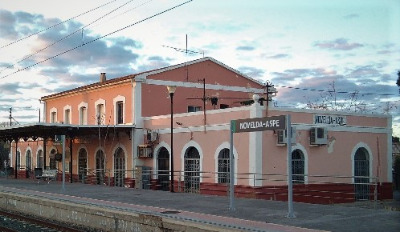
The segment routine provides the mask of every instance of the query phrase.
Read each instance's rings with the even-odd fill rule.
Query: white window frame
[[[98,105],[103,104],[104,106],[103,111],[105,111],[100,113],[105,116],[106,116],[106,101],[103,99],[98,99],[95,103],[95,125],[99,124],[98,123],[97,118],[98,118],[98,114],[97,109],[98,111]],[[104,117],[104,121],[101,121],[101,125],[104,125],[105,123],[105,119]]]
[[[70,105],[66,105],[65,107],[64,105],[63,112],[63,123],[66,124],[72,124],[72,110]],[[68,116],[69,122],[67,122],[67,115],[66,113],[69,109],[69,114]]]
[[[123,96],[119,95],[113,99],[114,111],[114,124],[117,125],[118,119],[117,103],[120,102],[124,103],[123,104],[123,110],[122,114],[123,122],[122,124],[125,124],[126,122],[126,116],[125,118],[126,112],[126,108],[125,99],[127,99]]]
[[[88,103],[84,102],[82,102],[78,105],[79,119],[79,125],[87,125],[88,123]],[[84,115],[82,115],[82,108],[85,107],[86,109],[86,111]]]
[[[50,117],[50,123],[55,123],[59,122],[57,120],[57,115],[58,117],[57,112],[57,108],[54,107],[50,109],[50,114],[49,119]],[[55,117],[51,117],[53,116],[53,113],[55,113]]]

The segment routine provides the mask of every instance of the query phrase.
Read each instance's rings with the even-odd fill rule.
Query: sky
[[[313,108],[324,106],[334,110],[373,114],[392,114],[392,124],[395,136],[400,136],[400,91],[396,83],[397,73],[400,69],[400,0],[340,0],[330,1],[308,0],[301,1],[291,0],[268,1],[262,0],[243,1],[239,0],[105,0],[89,1],[73,0],[65,1],[43,0],[1,0],[0,5],[0,124],[8,121],[10,106],[15,120],[21,123],[37,122],[42,106],[39,99],[43,96],[99,81],[100,72],[106,72],[108,79],[180,63],[204,57],[211,57],[261,82],[274,84],[278,91],[273,104],[278,107]],[[185,54],[187,36],[187,50],[194,52]]]

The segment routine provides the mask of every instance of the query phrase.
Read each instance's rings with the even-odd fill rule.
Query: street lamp
[[[171,104],[171,120],[170,124],[171,128],[171,143],[170,141],[171,147],[171,157],[170,174],[170,192],[174,192],[174,176],[173,153],[173,99],[174,93],[176,89],[176,86],[167,86],[168,91],[170,98]]]

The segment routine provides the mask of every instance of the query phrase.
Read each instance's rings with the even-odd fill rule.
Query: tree
[[[366,104],[358,99],[359,95],[358,89],[353,92],[348,93],[347,97],[340,99],[337,96],[337,91],[335,85],[335,81],[328,85],[331,87],[327,91],[320,94],[320,98],[313,102],[308,99],[307,108],[320,110],[341,111],[366,112]]]
[[[397,74],[398,76],[398,78],[396,84],[399,88],[399,95],[400,93],[400,69]]]

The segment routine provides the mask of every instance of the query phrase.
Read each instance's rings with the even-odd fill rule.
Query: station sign
[[[347,124],[347,120],[346,116],[336,115],[313,115],[313,120],[314,124],[318,124],[335,125],[345,125]]]
[[[279,116],[275,116],[259,118],[252,118],[246,119],[232,120],[231,123],[232,132],[234,133],[249,132],[259,131],[270,130],[281,130],[286,129],[286,119],[285,115],[281,115]]]

